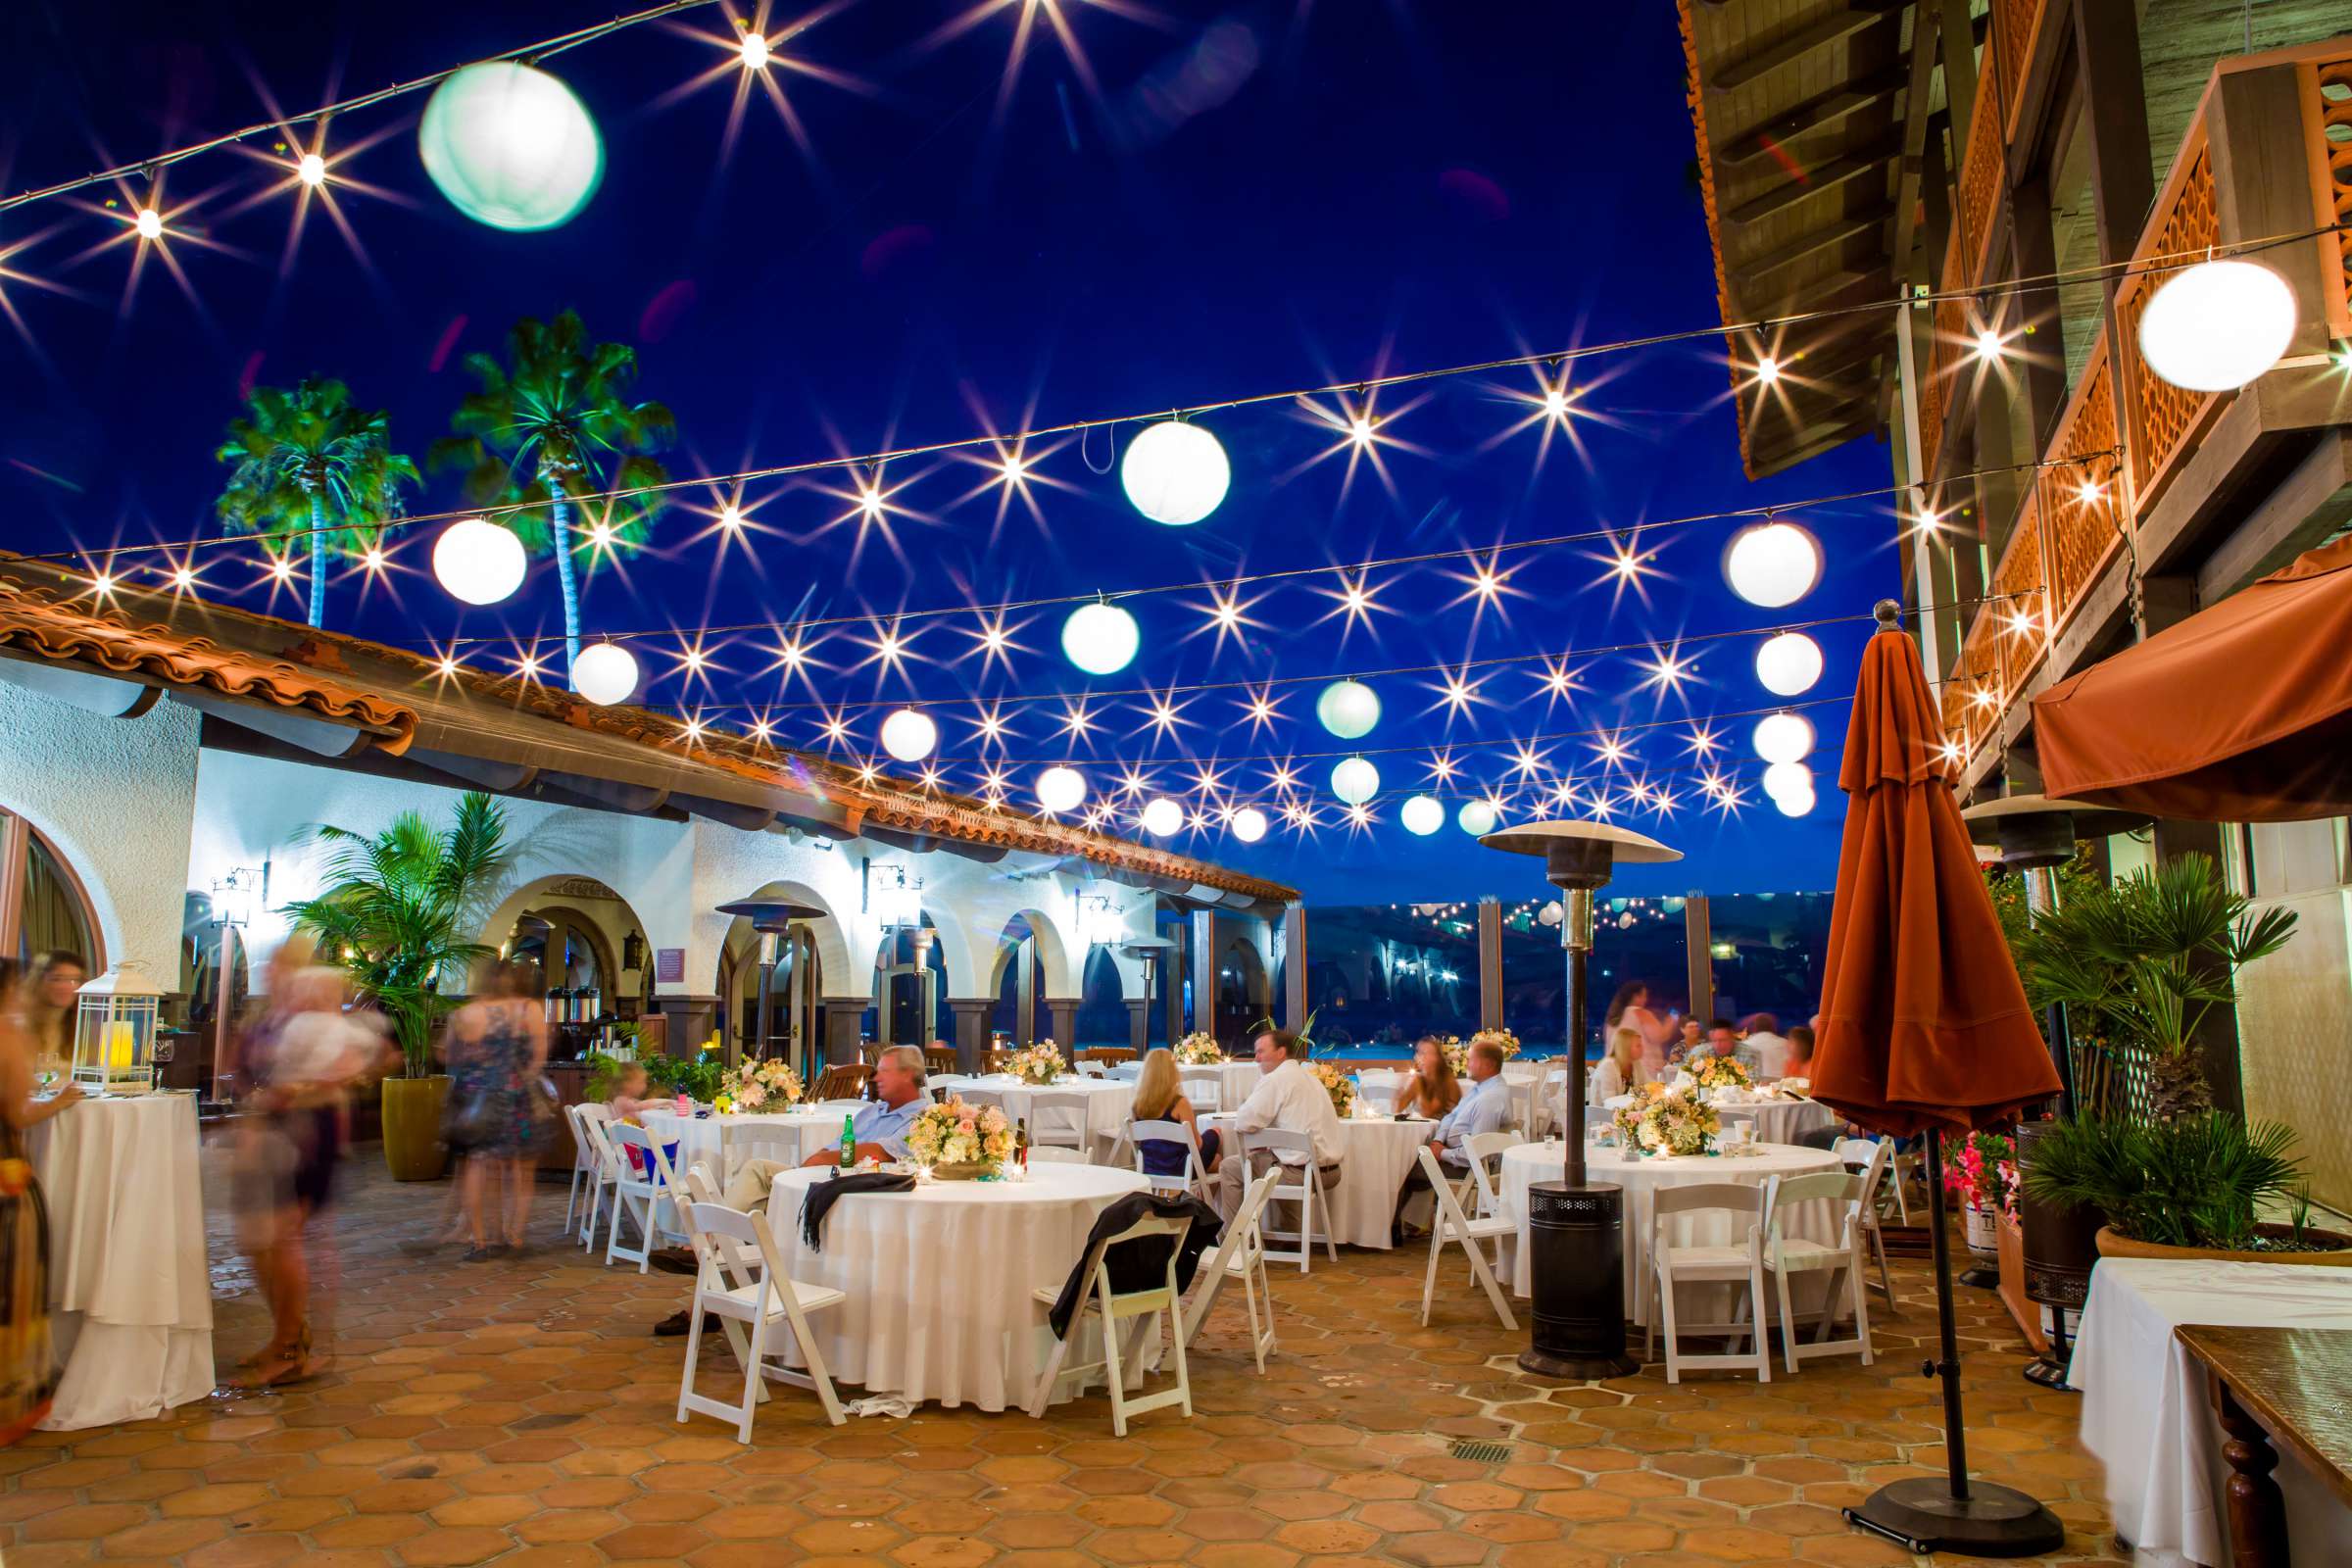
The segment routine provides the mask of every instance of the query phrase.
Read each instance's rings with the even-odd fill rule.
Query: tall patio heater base
[[[1990,1558],[2024,1557],[2057,1552],[2064,1543],[2063,1526],[2038,1500],[2013,1489],[1971,1480],[1966,1498],[1955,1498],[1945,1477],[1909,1478],[1882,1488],[1857,1508],[1843,1510],[1848,1524],[1887,1539],[1916,1553],[1945,1552]]]
[[[1533,1299],[1531,1348],[1517,1358],[1521,1369],[1540,1376],[1576,1381],[1629,1376],[1639,1370],[1639,1360],[1627,1354],[1623,1287],[1623,1190],[1612,1184],[1571,1187],[1564,1182],[1541,1182],[1530,1188],[1528,1223]]]

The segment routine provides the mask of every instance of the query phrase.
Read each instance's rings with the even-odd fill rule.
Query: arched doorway
[[[993,1035],[1012,1044],[1027,1045],[1041,1038],[1054,1038],[1066,1048],[1071,1042],[1059,1040],[1047,1002],[1060,1002],[1073,1012],[1079,979],[1073,972],[1059,933],[1042,913],[1026,909],[1010,916],[999,936],[989,992],[997,1001],[991,1019]],[[1076,1032],[1075,1017],[1065,1032]]]
[[[760,966],[772,961],[768,982],[767,1054],[790,1061],[808,1077],[821,1066],[825,1037],[823,997],[855,968],[828,902],[803,883],[778,880],[764,884],[740,902],[793,905],[819,912],[790,919],[786,930],[770,935],[758,931],[749,917],[734,916],[720,942],[715,982],[717,1026],[730,1063],[751,1053],[762,1038],[760,1026]]]
[[[1122,977],[1108,947],[1094,947],[1088,954],[1077,1014],[1075,1047],[1110,1046],[1125,1047],[1131,1042],[1130,1025]]]
[[[0,806],[0,953],[28,963],[45,953],[62,951],[80,955],[90,975],[103,972],[108,963],[99,920],[80,880],[63,855],[24,817]]]
[[[954,1040],[953,1012],[947,1005],[948,983],[944,956],[935,923],[925,910],[914,925],[886,929],[876,954],[873,1038],[877,1047],[898,1044],[925,1046],[936,1040]]]
[[[1227,941],[1217,955],[1213,993],[1215,998],[1213,1033],[1220,1041],[1246,1038],[1253,1026],[1271,1016],[1270,989],[1262,958],[1254,944],[1240,936]]]
[[[551,1034],[551,1059],[569,1060],[612,1044],[617,1026],[634,1025],[646,1016],[653,982],[652,957],[638,914],[614,889],[588,875],[564,875],[540,879],[507,896],[477,939],[511,958],[528,959],[539,967]],[[701,1042],[667,1042],[668,1049],[690,1051]]]

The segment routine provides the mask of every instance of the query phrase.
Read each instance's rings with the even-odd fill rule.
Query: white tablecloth
[[[2118,1535],[2132,1543],[2142,1565],[2229,1563],[2221,1442],[2204,1372],[2172,1336],[2181,1324],[2352,1330],[2352,1269],[2233,1262],[2107,1258],[2096,1263],[2080,1325],[2069,1378],[2083,1395],[2080,1431],[2082,1445],[2105,1464],[2110,1513]],[[2276,1475],[2285,1498],[2290,1547],[2295,1564],[2352,1563],[2352,1515],[2283,1447]]]
[[[44,1429],[75,1430],[144,1419],[207,1396],[214,1387],[213,1319],[207,1264],[195,1100],[185,1093],[86,1100],[33,1130],[30,1150],[50,1219],[49,1301],[64,1377]]]
[[[1755,1128],[1754,1137],[1760,1142],[1775,1144],[1794,1144],[1803,1133],[1835,1124],[1838,1118],[1830,1107],[1810,1099],[1717,1105],[1718,1118],[1725,1124],[1739,1119],[1751,1121]]]
[[[1219,1098],[1215,1106],[1202,1106],[1196,1099],[1196,1110],[1210,1109],[1229,1111],[1236,1109],[1264,1076],[1254,1060],[1225,1060],[1210,1067],[1180,1067],[1180,1073],[1213,1071],[1217,1077]]]
[[[1734,1182],[1758,1186],[1778,1177],[1843,1169],[1838,1160],[1828,1152],[1766,1144],[1755,1154],[1627,1159],[1616,1149],[1588,1149],[1588,1179],[1596,1184],[1615,1184],[1625,1189],[1623,1251],[1628,1322],[1638,1325],[1647,1322],[1650,1293],[1649,1235],[1655,1192],[1659,1187]],[[1565,1152],[1559,1143],[1518,1145],[1503,1152],[1500,1202],[1520,1223],[1508,1249],[1512,1290],[1518,1296],[1531,1294],[1527,1217],[1529,1189],[1536,1181],[1559,1181]],[[1730,1245],[1739,1240],[1727,1215],[1703,1212],[1680,1217],[1668,1241],[1675,1246]],[[1829,1201],[1803,1203],[1791,1215],[1788,1234],[1834,1245],[1839,1239],[1839,1205]],[[1736,1288],[1683,1286],[1684,1291],[1710,1290],[1737,1294]],[[1826,1283],[1826,1277],[1807,1282],[1817,1293]]]
[[[1338,1244],[1389,1250],[1398,1188],[1416,1160],[1415,1151],[1433,1138],[1436,1124],[1426,1121],[1399,1121],[1385,1118],[1342,1118],[1342,1181],[1329,1192],[1331,1236]],[[1219,1130],[1224,1151],[1229,1157],[1238,1146],[1231,1115],[1222,1113],[1201,1118],[1202,1128]]]
[[[1060,1287],[1079,1260],[1096,1216],[1118,1198],[1149,1186],[1140,1175],[1100,1166],[1039,1162],[1018,1182],[931,1182],[905,1193],[856,1195],[837,1202],[825,1218],[821,1250],[810,1251],[801,1240],[802,1193],[828,1175],[818,1168],[778,1174],[767,1212],[784,1260],[795,1280],[843,1289],[850,1299],[819,1314],[810,1325],[833,1377],[872,1393],[996,1411],[1026,1404],[1051,1353],[1052,1336],[1034,1291]]]
[[[1117,1135],[1128,1120],[1136,1090],[1134,1083],[1073,1076],[1057,1081],[1044,1092],[1004,1073],[977,1078],[967,1087],[1000,1096],[1006,1114],[1016,1120],[1030,1117],[1030,1101],[1035,1094],[1076,1092],[1089,1096],[1086,1148],[1092,1148],[1097,1137],[1106,1132]],[[968,1090],[957,1090],[958,1094],[968,1098]],[[1038,1129],[1031,1125],[1033,1140]]]
[[[649,1135],[663,1144],[679,1146],[673,1161],[681,1177],[686,1167],[699,1159],[710,1165],[723,1188],[734,1172],[721,1169],[721,1129],[730,1126],[760,1125],[788,1128],[797,1145],[797,1158],[806,1159],[820,1149],[839,1148],[844,1114],[830,1111],[802,1111],[768,1114],[735,1112],[681,1120],[674,1110],[647,1109],[639,1117]]]

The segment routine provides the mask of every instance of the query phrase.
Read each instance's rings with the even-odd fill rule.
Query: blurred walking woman
[[[33,1099],[35,1043],[25,1021],[33,997],[19,963],[0,958],[0,1446],[12,1444],[28,1432],[47,1414],[59,1379],[51,1346],[47,1302],[48,1239],[45,1204],[30,1163],[26,1135],[31,1127],[71,1107],[81,1096],[70,1082],[45,1102]]]
[[[536,965],[525,959],[486,963],[477,996],[451,1018],[447,1057],[456,1081],[451,1094],[447,1139],[467,1156],[462,1182],[472,1245],[466,1261],[480,1261],[522,1250],[532,1182],[530,1163],[539,1133],[530,1089],[543,1072],[548,1053],[548,1038]]]

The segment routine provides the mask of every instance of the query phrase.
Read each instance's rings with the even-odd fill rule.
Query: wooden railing
[[[2194,121],[2132,258],[2132,270],[2117,288],[2115,318],[2119,330],[2132,490],[2143,506],[2153,502],[2208,420],[2232,394],[2197,393],[2175,386],[2152,374],[2138,349],[2138,332],[2149,300],[2172,273],[2148,270],[2152,262],[2204,256],[2221,238],[2213,174],[2203,114]]]
[[[1981,83],[1962,161],[1956,194],[1958,231],[1954,237],[1962,256],[1961,287],[1974,287],[1984,279],[1989,265],[1989,250],[2006,174],[2005,119],[1995,108],[1989,85]]]
[[[2023,105],[2028,74],[2047,7],[2046,0],[1993,0],[1989,58],[1996,74],[1996,87],[2003,96],[2004,131],[2012,135]]]
[[[2304,61],[2298,68],[2302,99],[2307,160],[2312,177],[2316,228],[2329,224],[2352,225],[2352,51],[2336,59]],[[2320,237],[2324,275],[2330,281],[2327,303],[2331,335],[2338,339],[2352,338],[2352,228],[2342,228]]]

